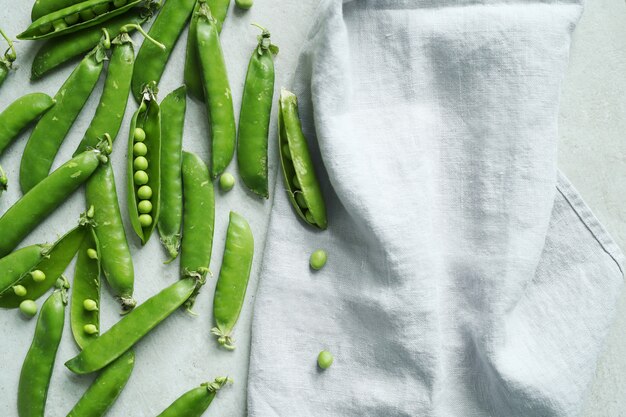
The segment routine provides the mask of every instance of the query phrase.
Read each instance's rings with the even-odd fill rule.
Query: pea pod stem
[[[4,56],[0,57],[0,86],[3,84],[9,72],[12,68],[13,63],[16,59],[17,56],[15,50],[12,40],[6,35],[2,29],[0,29],[0,33],[2,37],[6,40],[9,46],[7,50],[5,51]]]
[[[140,33],[148,40],[154,44],[154,45],[163,50],[165,50],[166,46],[158,41],[152,37],[146,32],[144,30],[140,25],[136,24],[127,24],[121,28],[121,32],[124,33],[128,33],[131,29],[135,29],[136,30]]]
[[[7,61],[11,63],[15,61],[17,56],[16,51],[14,45],[14,43],[11,38],[8,37],[4,31],[0,28],[0,35],[4,38],[8,45],[8,49],[5,51],[4,56]]]

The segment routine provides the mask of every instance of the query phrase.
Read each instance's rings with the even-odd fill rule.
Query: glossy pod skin
[[[31,93],[19,98],[9,105],[0,115],[0,156],[6,148],[19,134],[25,128],[52,107],[53,107],[56,101],[48,95],[41,93]]]
[[[244,218],[235,212],[231,212],[222,264],[215,292],[213,310],[216,326],[210,331],[218,337],[218,343],[230,351],[235,348],[231,334],[243,306],[251,269],[254,252],[254,240],[249,224]]]
[[[43,417],[46,403],[48,389],[64,325],[65,313],[65,307],[67,303],[67,289],[68,284],[66,280],[60,279],[56,289],[43,305],[39,314],[33,340],[23,364],[19,380],[17,405],[19,417]]]
[[[184,69],[184,80],[190,95],[199,100],[204,100],[204,93],[202,85],[202,80],[198,70],[200,66],[198,54],[197,37],[197,24],[199,15],[198,12],[201,4],[200,0],[196,2],[190,23],[186,49],[186,59]],[[216,20],[218,29],[218,33],[221,33],[223,23],[227,15],[228,9],[230,4],[230,0],[208,0],[207,3],[213,16]]]
[[[161,113],[153,85],[145,90],[140,107],[132,118],[128,143],[127,164],[127,200],[130,219],[133,229],[144,245],[149,239],[159,219],[160,201],[160,182],[161,176],[160,172],[161,158]],[[137,156],[144,156],[148,161],[148,166],[144,171],[148,177],[148,182],[141,186],[135,184],[135,174],[134,161]],[[150,201],[152,208],[148,215],[152,217],[148,226],[141,225],[138,205],[144,200]],[[151,196],[146,198],[140,198],[140,188],[147,185],[151,190]],[[137,143],[143,143],[147,151],[146,155],[138,155],[134,149]],[[142,129],[145,134],[145,141],[136,141],[136,129]]]
[[[180,35],[187,24],[192,12],[196,0],[167,0],[155,20],[149,31],[149,35],[165,45],[166,49],[161,49],[155,44],[144,41],[138,52],[136,60],[137,64],[133,75],[132,86],[133,95],[138,102],[141,100],[143,91],[146,86],[153,82],[159,83],[168,60]]]
[[[176,400],[165,410],[156,417],[201,417],[211,404],[216,395],[217,391],[221,389],[227,382],[232,382],[229,378],[223,377],[217,377],[214,382],[209,382],[201,384],[200,386],[189,391],[184,394]]]
[[[10,252],[39,224],[62,203],[82,184],[87,180],[100,164],[108,159],[105,153],[95,149],[83,153],[65,163],[32,189],[19,200],[0,217],[0,228],[3,232],[3,236],[0,240],[0,256],[5,256]]]
[[[97,333],[86,332],[85,326],[94,326],[98,330],[100,326],[100,316],[99,312],[100,298],[100,264],[99,257],[92,258],[89,251],[92,250],[98,253],[98,243],[93,228],[88,227],[84,234],[84,238],[78,250],[78,254],[76,262],[70,305],[70,323],[73,336],[75,341],[81,349],[97,337]],[[86,309],[85,300],[93,301],[96,305],[95,309],[90,306]]]
[[[184,211],[183,220],[183,234],[180,267],[182,277],[194,277],[204,278],[209,271],[214,233],[215,206],[214,187],[211,181],[208,168],[198,155],[188,152],[183,152],[182,174],[183,180]]]
[[[107,34],[98,46],[87,55],[69,77],[55,96],[56,105],[41,118],[35,127],[25,147],[20,166],[20,185],[23,193],[26,193],[48,176],[55,157],[68,132],[81,111],[92,92],[101,74],[106,56],[106,50],[110,45]]]
[[[232,95],[228,80],[228,76],[220,42],[217,21],[212,16],[208,6],[204,1],[200,0],[201,4],[198,11],[197,38],[201,74],[210,126],[211,138],[211,163],[210,170],[212,178],[217,178],[228,166],[234,154],[236,138],[236,131]]]
[[[203,282],[194,278],[186,278],[178,281],[147,300],[125,316],[107,331],[87,346],[80,353],[65,364],[71,371],[77,374],[87,374],[103,368],[115,360],[123,354],[161,322],[196,294]]]
[[[315,173],[306,138],[304,136],[299,118],[297,96],[283,88],[279,102],[279,151],[283,175],[289,198],[296,212],[307,224],[323,229],[327,229],[326,207],[318,180]],[[297,194],[301,194],[304,201],[299,204],[297,200]],[[295,177],[298,181],[294,182]]]
[[[79,3],[82,1],[80,0],[36,0],[31,11],[31,21],[34,21],[46,15],[51,13]]]
[[[92,384],[72,409],[69,413],[67,417],[101,417],[105,415],[107,411],[115,401],[122,391],[131,375],[134,366],[135,356],[133,351],[129,350],[108,366],[100,373]]]
[[[12,288],[20,278],[35,267],[44,257],[48,253],[50,248],[45,245],[31,245],[17,250],[0,259],[0,294]]]
[[[278,48],[271,44],[270,33],[264,28],[258,43],[253,53],[248,67],[241,108],[239,124],[237,156],[239,172],[243,181],[250,190],[262,197],[269,198],[268,177],[268,138],[274,92],[274,83],[275,77],[273,55],[278,52]]]
[[[87,0],[51,13],[41,17],[35,21],[23,32],[17,36],[18,39],[25,40],[37,40],[50,38],[68,34],[97,25],[125,12],[130,9],[140,4],[144,0],[129,0],[125,5],[116,8],[114,5],[115,0]],[[101,11],[98,9],[109,10],[102,13],[95,13]]]
[[[161,240],[170,257],[168,263],[174,260],[178,255],[181,239],[181,230],[183,210],[182,190],[182,176],[181,172],[182,160],[182,145],[186,107],[186,88],[183,86],[170,93],[161,103],[161,177],[160,210],[158,227]]]

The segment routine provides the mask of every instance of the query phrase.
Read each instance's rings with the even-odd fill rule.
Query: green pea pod
[[[72,6],[81,2],[81,0],[36,0],[31,11],[31,21],[35,21],[40,18],[46,15],[59,10]]]
[[[55,105],[56,101],[47,95],[42,93],[32,93],[21,97],[16,100],[5,109],[0,115],[0,156],[6,148],[19,134],[25,128],[48,110]]]
[[[298,104],[296,95],[283,88],[279,102],[279,148],[282,170],[289,197],[296,212],[306,223],[321,229],[326,229],[327,225],[326,209],[320,186],[315,173],[314,166],[309,151],[307,141],[303,134],[298,112]],[[297,198],[298,194],[303,197]]]
[[[203,282],[193,278],[185,278],[166,288],[137,307],[129,313],[98,338],[85,347],[81,353],[64,364],[73,372],[79,374],[87,374],[103,368],[123,354],[155,327],[197,293]]]
[[[89,227],[85,232],[83,241],[78,250],[78,254],[76,262],[70,307],[70,321],[72,333],[77,344],[81,349],[97,337],[97,332],[92,332],[85,326],[94,326],[96,330],[100,328],[100,316],[99,312],[100,298],[100,266],[98,246],[98,242],[93,228]],[[85,305],[86,300],[90,303],[95,303],[95,308],[91,305]]]
[[[41,262],[48,253],[50,249],[47,245],[42,245],[36,244],[19,249],[0,259],[0,294],[12,288],[20,279],[24,275],[35,268],[38,263]]]
[[[86,195],[87,205],[94,208],[94,216],[95,230],[99,245],[101,266],[110,288],[121,303],[123,310],[127,311],[135,306],[136,302],[133,298],[134,282],[134,267],[120,211],[113,170],[109,162],[99,167],[87,182],[86,187]]]
[[[41,118],[35,127],[27,143],[22,157],[20,169],[20,183],[22,191],[26,193],[41,181],[48,176],[55,157],[69,130],[91,94],[98,80],[103,69],[103,63],[106,58],[106,48],[110,45],[107,35],[102,42],[88,54],[65,82],[55,97],[56,105]]]
[[[121,33],[121,29],[125,26],[135,24],[139,25],[145,22],[151,14],[150,10],[140,8],[136,8],[123,15],[117,17],[100,25],[86,29],[72,36],[56,38],[46,41],[39,49],[35,55],[31,69],[31,79],[35,80],[39,79],[52,70],[64,63],[76,57],[89,51],[99,44],[101,38],[103,29],[107,31],[111,38],[115,38]],[[130,26],[129,33],[136,29]]]
[[[236,131],[232,95],[228,80],[227,72],[218,33],[217,22],[211,13],[206,3],[201,0],[201,4],[198,12],[197,37],[201,73],[206,100],[206,105],[210,123],[211,141],[211,174],[214,179],[223,172],[231,161],[234,154],[236,138]]]
[[[186,58],[184,70],[184,78],[189,94],[199,100],[204,100],[204,93],[202,85],[202,80],[198,70],[200,66],[198,54],[197,37],[197,25],[199,14],[198,12],[202,1],[196,1],[190,23],[186,49]],[[227,14],[230,3],[230,0],[208,0],[207,4],[217,22],[218,32],[221,32],[223,24]]]
[[[195,0],[168,0],[163,7],[149,31],[149,35],[164,44],[166,48],[161,48],[153,43],[148,42],[144,42],[140,48],[137,57],[137,64],[134,71],[132,83],[132,91],[134,96],[138,102],[141,100],[144,88],[149,84],[153,82],[159,83],[168,60],[180,35],[187,24],[192,12],[194,6]]]
[[[133,229],[143,244],[147,243],[159,219],[160,201],[160,192],[161,136],[161,110],[156,98],[156,91],[154,86],[147,86],[141,104],[132,119],[128,147],[127,162],[127,200],[130,219]],[[147,159],[148,165],[145,170],[140,170],[147,174],[147,183],[140,185],[135,185],[134,156],[142,156]],[[138,205],[143,201],[148,201],[151,206],[151,211],[140,215]],[[145,140],[136,142],[136,129],[142,129],[145,134]],[[134,148],[141,143],[145,144],[144,150],[148,153],[139,152]],[[143,187],[148,187],[151,195],[145,195],[140,191]],[[145,219],[143,224],[141,215]]]
[[[167,263],[173,261],[178,255],[181,239],[182,211],[183,213],[181,167],[182,163],[182,145],[186,104],[186,88],[183,86],[169,94],[161,103],[162,120],[161,131],[161,184],[159,221],[158,226],[161,240],[170,257]]]
[[[156,417],[201,417],[211,404],[216,395],[217,391],[221,389],[225,384],[233,381],[226,377],[217,377],[214,382],[209,382],[201,384],[200,386],[189,391],[184,394],[176,400],[165,410]]]
[[[1,293],[0,294],[0,308],[18,308],[21,302],[25,300],[35,300],[39,298],[51,288],[63,273],[74,257],[85,235],[85,226],[80,226],[73,229],[56,242],[44,258],[30,270],[26,271],[14,284],[23,286],[27,291],[26,296],[18,296],[11,288]],[[44,280],[39,282],[34,280],[33,276],[30,272],[35,270],[43,272],[45,276]]]
[[[106,154],[99,150],[89,150],[72,159],[53,172],[19,200],[0,217],[0,230],[2,230],[2,239],[0,239],[0,256],[5,256],[10,252],[39,224],[73,193],[80,185],[84,183],[100,164],[102,160],[106,160]]]
[[[278,48],[271,44],[270,33],[263,28],[262,34],[258,37],[258,44],[253,53],[249,65],[243,95],[239,123],[238,144],[237,155],[239,172],[244,182],[249,189],[262,197],[269,198],[268,177],[268,139],[272,105],[273,101],[275,76],[274,69],[273,54],[278,53]]]
[[[143,2],[145,0],[130,0],[124,5],[120,7],[115,7],[116,0],[88,0],[62,9],[43,16],[35,21],[23,32],[17,36],[18,39],[25,40],[37,40],[50,38],[68,34],[87,28],[98,25],[114,17],[122,14]]]
[[[207,167],[200,157],[190,152],[183,152],[182,170],[184,203],[183,226],[183,234],[180,267],[182,277],[192,276],[204,278],[208,272],[211,258],[214,230],[215,207],[214,190]]]
[[[231,212],[222,264],[215,292],[213,310],[216,326],[211,332],[218,337],[218,343],[230,351],[235,348],[231,334],[240,314],[244,301],[250,274],[254,252],[254,239],[248,222],[241,216],[235,212]]]
[[[135,356],[133,351],[129,350],[108,366],[100,373],[89,388],[69,413],[67,417],[101,417],[105,415],[107,411],[119,396],[131,375],[134,366]]]

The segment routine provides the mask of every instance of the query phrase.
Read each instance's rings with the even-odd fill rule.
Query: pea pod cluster
[[[156,86],[148,86],[145,90],[139,108],[132,118],[128,143],[127,166],[127,194],[129,215],[133,229],[144,245],[148,241],[159,219],[160,201],[160,182],[161,176],[160,172],[161,158],[161,110],[156,98]]]
[[[12,68],[13,63],[17,57],[13,42],[5,33],[1,28],[0,30],[0,34],[6,41],[8,43],[9,47],[4,54],[0,59],[0,87],[2,86]]]
[[[258,38],[258,44],[253,53],[249,63],[243,95],[239,123],[237,156],[239,172],[246,186],[255,193],[265,198],[269,198],[268,177],[268,144],[269,128],[274,92],[274,82],[275,78],[273,56],[278,53],[278,48],[271,43],[269,31],[262,28],[262,33]]]
[[[298,111],[298,104],[296,95],[284,89],[281,93],[279,104],[279,151],[283,175],[289,198],[296,212],[301,219],[308,224],[325,230],[327,226],[326,208],[322,192],[316,175],[306,139],[303,133]]]
[[[176,400],[165,410],[156,417],[201,417],[209,407],[219,390],[227,383],[232,383],[232,379],[225,377],[218,377],[212,382],[203,383],[198,387],[187,392]]]

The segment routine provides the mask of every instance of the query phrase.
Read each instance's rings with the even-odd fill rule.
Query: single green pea
[[[98,327],[93,324],[86,324],[83,328],[84,332],[89,335],[93,335],[98,333]]]
[[[55,31],[61,30],[67,28],[68,26],[64,19],[61,19],[57,20],[52,23]]]
[[[329,368],[332,364],[334,360],[333,355],[329,352],[324,350],[319,353],[317,360],[318,364],[318,365],[321,369],[325,369]]]
[[[312,224],[315,224],[315,220],[313,215],[312,214],[309,210],[306,210],[304,214],[305,214],[306,221]]]
[[[237,6],[238,7],[242,9],[246,10],[250,9],[253,5],[253,0],[236,0],[235,2]]]
[[[228,173],[225,173],[220,176],[219,185],[221,190],[225,192],[229,191],[234,187],[235,183],[235,179],[232,174]]]
[[[87,254],[89,258],[94,260],[98,259],[98,255],[97,250],[93,249],[94,248],[90,248],[87,250]]]
[[[136,156],[144,156],[146,155],[148,151],[147,147],[144,143],[140,142],[138,142],[134,144],[133,149],[133,154]]]
[[[148,174],[144,171],[143,170],[139,170],[134,173],[134,181],[136,185],[141,186],[147,184],[149,180]]]
[[[282,154],[286,159],[291,160],[292,160],[290,149],[288,144],[284,144],[282,147]]]
[[[116,0],[113,2],[113,6],[116,8],[122,7],[123,6],[127,4],[127,0]]]
[[[109,9],[109,3],[105,3],[93,7],[92,10],[96,15],[100,15],[106,13]]]
[[[143,170],[145,171],[148,167],[148,160],[143,156],[138,156],[134,161],[134,169],[137,170]]]
[[[95,301],[91,299],[85,299],[83,302],[83,306],[84,310],[91,312],[96,311],[98,311],[98,307],[96,301]]]
[[[19,308],[22,313],[26,316],[30,318],[34,317],[36,315],[38,308],[37,304],[32,300],[25,300],[20,303]]]
[[[145,141],[146,137],[146,135],[145,131],[141,128],[135,128],[134,135],[134,141],[137,142],[141,142]]]
[[[304,197],[304,194],[300,192],[296,193],[295,194],[295,198],[298,205],[301,209],[306,209],[308,206]]]
[[[310,259],[310,266],[315,270],[319,270],[323,267],[324,267],[327,261],[327,254],[324,250],[320,249],[318,249],[311,254]]]
[[[152,203],[148,200],[141,200],[138,205],[138,209],[139,213],[144,214],[146,214],[152,212],[153,207]]]
[[[39,27],[39,31],[43,34],[44,34],[48,33],[52,31],[53,27],[51,23],[46,23],[48,24],[44,24]]]
[[[144,185],[139,188],[137,192],[137,196],[142,200],[147,200],[151,198],[153,193],[151,187],[146,185]]]
[[[19,297],[23,297],[27,294],[27,290],[24,286],[20,285],[16,285],[12,287],[15,294],[16,295]]]
[[[141,214],[139,217],[139,222],[142,227],[148,227],[152,224],[153,220],[151,215],[147,214]]]
[[[79,13],[75,13],[64,18],[65,22],[69,25],[73,25],[77,23],[80,19],[80,17]]]
[[[96,15],[92,10],[84,10],[80,12],[79,11],[80,16],[83,21],[88,21],[93,19],[97,16]]]
[[[35,270],[31,272],[30,273],[33,280],[33,281],[37,282],[41,282],[45,281],[46,277],[45,273],[43,271],[39,270]]]
[[[292,181],[295,188],[301,188],[301,185],[299,180],[296,174],[293,178]]]

